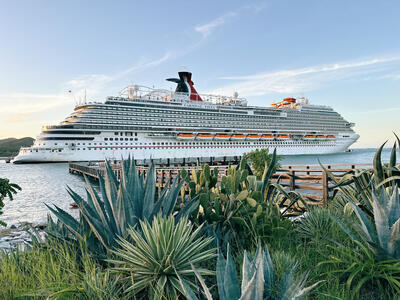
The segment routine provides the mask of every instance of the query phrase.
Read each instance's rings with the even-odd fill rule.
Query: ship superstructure
[[[287,98],[268,107],[249,106],[245,98],[239,98],[236,94],[232,97],[198,94],[194,87],[190,72],[179,72],[179,78],[166,79],[178,84],[175,92],[138,86],[128,86],[116,97],[108,97],[104,103],[94,102],[76,106],[73,113],[58,125],[44,126],[32,147],[22,148],[14,161],[15,163],[34,162],[99,161],[106,159],[120,159],[130,156],[142,161],[151,160],[166,160],[173,162],[200,158],[218,160],[228,160],[239,157],[252,150],[266,148],[277,149],[277,153],[282,155],[299,154],[323,154],[343,152],[358,139],[359,135],[352,130],[354,124],[348,122],[330,107],[309,104],[307,99]]]

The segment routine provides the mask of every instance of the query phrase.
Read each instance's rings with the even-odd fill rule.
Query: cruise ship
[[[139,86],[129,86],[123,89],[117,97],[107,97],[105,102],[89,102],[77,105],[72,113],[58,125],[43,126],[42,131],[31,147],[20,149],[18,156],[14,158],[14,163],[89,161],[119,160],[130,156],[139,161],[154,161],[183,162],[195,159],[204,161],[237,159],[244,154],[256,149],[268,148],[282,155],[303,154],[326,154],[344,151],[360,137],[353,130],[354,123],[350,123],[330,107],[310,104],[306,98],[287,98],[268,107],[254,106],[248,105],[247,100],[239,97],[236,92],[232,97],[198,94],[194,86],[191,72],[179,72],[179,78],[166,79],[177,84],[175,92]]]

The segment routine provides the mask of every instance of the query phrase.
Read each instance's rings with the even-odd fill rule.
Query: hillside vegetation
[[[0,139],[0,157],[13,156],[17,155],[20,148],[21,147],[27,147],[32,145],[34,141],[34,139],[30,137],[25,137],[20,139],[12,138]]]

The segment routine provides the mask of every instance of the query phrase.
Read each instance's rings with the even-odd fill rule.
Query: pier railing
[[[307,199],[309,204],[316,205],[327,206],[327,202],[334,192],[335,187],[325,170],[319,165],[283,165],[273,176],[273,181],[278,182],[289,191],[295,191],[299,192]],[[174,179],[179,176],[182,169],[186,170],[191,177],[191,170],[200,170],[202,166],[187,166],[183,167],[155,167],[156,177],[156,182],[157,186],[163,186]],[[69,163],[69,172],[84,175],[98,180],[98,174],[102,174],[104,177],[105,167],[103,163],[91,166],[83,163]],[[328,164],[323,166],[338,179],[347,173],[352,172],[356,169],[371,167],[371,164]],[[217,169],[219,181],[222,177],[227,175],[230,165],[218,165],[214,166],[209,166],[211,170]],[[118,180],[121,178],[121,165],[117,164],[111,164],[112,168]],[[138,173],[147,175],[148,167],[137,166]]]

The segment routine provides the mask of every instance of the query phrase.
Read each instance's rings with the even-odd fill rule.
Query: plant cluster
[[[13,201],[13,195],[15,195],[16,194],[18,190],[22,190],[20,186],[14,183],[10,183],[8,179],[4,178],[0,178],[0,215],[2,215],[2,208],[4,207],[4,203],[3,201],[7,196],[11,202],[12,199]],[[6,223],[5,223],[0,220],[0,225],[2,226],[6,226]]]
[[[33,246],[25,251],[13,251],[0,257],[0,286],[8,287],[0,291],[0,298],[29,297],[39,299],[253,299],[394,299],[400,292],[400,223],[399,168],[395,159],[397,149],[394,145],[389,165],[381,162],[381,147],[376,154],[373,169],[352,172],[338,180],[326,170],[336,185],[337,192],[326,208],[309,207],[300,194],[286,191],[273,176],[276,169],[277,157],[274,151],[260,178],[255,174],[254,167],[243,158],[239,166],[231,168],[226,176],[219,178],[216,170],[204,165],[200,171],[182,172],[180,177],[157,192],[154,168],[150,168],[146,177],[138,174],[133,160],[128,159],[122,163],[121,181],[117,180],[111,168],[107,163],[105,175],[101,176],[98,188],[88,181],[86,199],[68,189],[81,214],[77,220],[57,206],[49,209],[58,217],[56,222],[49,216],[46,242],[33,236]],[[307,211],[295,219],[289,218],[300,200]]]

